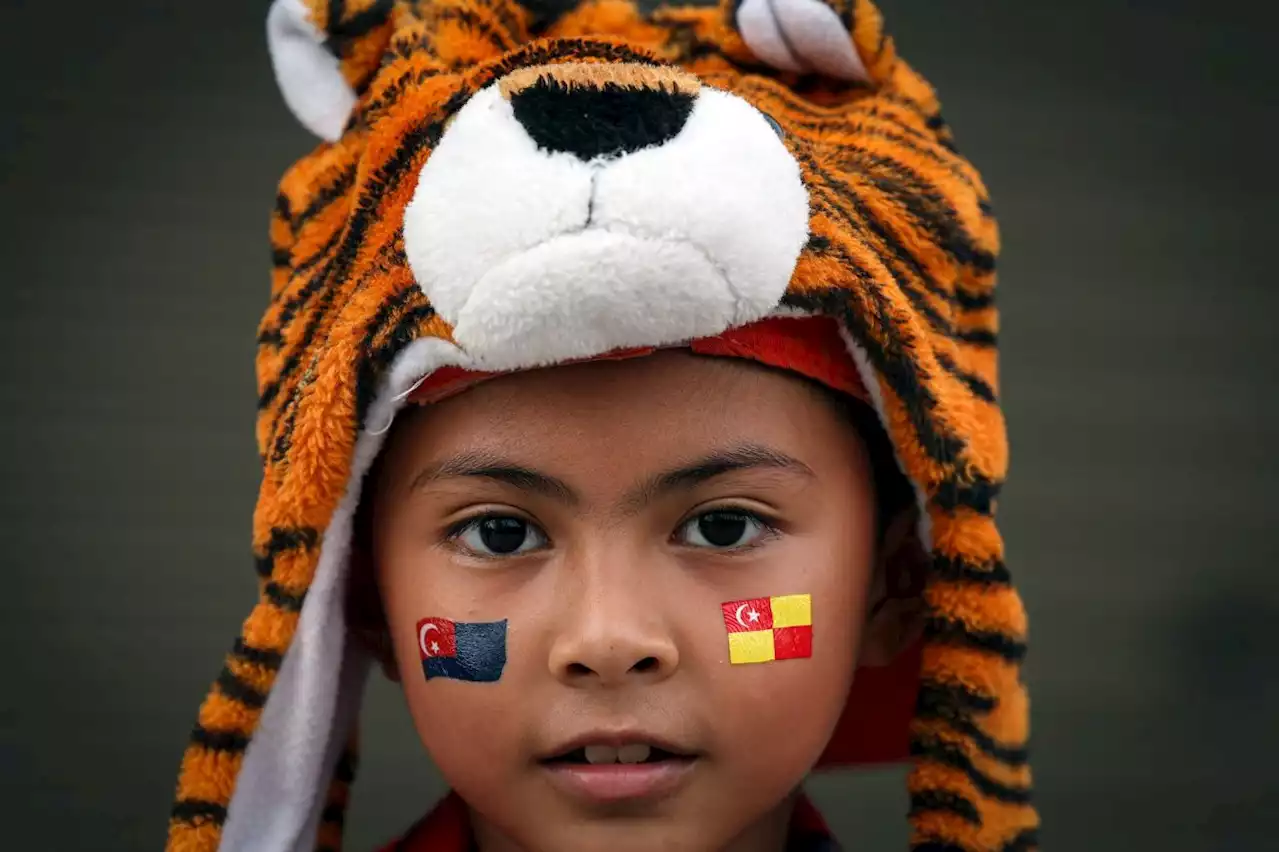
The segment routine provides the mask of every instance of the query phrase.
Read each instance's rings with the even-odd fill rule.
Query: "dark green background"
[[[1275,202],[1275,15],[1269,3],[894,2],[886,10],[903,54],[935,82],[962,147],[986,174],[1004,228],[1002,365],[1014,463],[1002,510],[1009,560],[1030,606],[1035,763],[1046,849],[1271,849],[1277,820],[1276,741],[1277,509]],[[4,848],[128,850],[160,847],[178,762],[199,701],[256,594],[248,539],[258,471],[252,442],[254,329],[268,292],[267,215],[281,171],[312,144],[278,99],[264,49],[265,3],[6,3],[0,33],[0,233],[6,263],[0,286],[0,544],[7,584],[0,605],[5,674],[0,692],[0,774]],[[371,689],[364,769],[348,824],[352,850],[364,850],[412,820],[439,791],[396,692],[381,681]],[[903,848],[905,798],[898,773],[824,779],[813,786],[842,835],[862,849]]]

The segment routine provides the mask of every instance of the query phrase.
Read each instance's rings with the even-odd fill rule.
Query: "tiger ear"
[[[877,84],[887,79],[893,66],[894,54],[892,43],[884,34],[881,13],[870,0],[729,0],[734,3],[734,23],[746,44],[759,59],[781,70],[803,73],[817,73],[839,80]]]
[[[314,134],[330,142],[340,138],[360,92],[378,65],[391,36],[393,0],[273,0],[267,19],[268,46],[275,77],[287,105],[299,121]]]

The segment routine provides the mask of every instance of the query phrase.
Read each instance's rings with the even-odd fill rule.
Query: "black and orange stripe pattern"
[[[756,105],[780,124],[811,195],[810,233],[783,304],[837,319],[875,372],[884,421],[906,472],[921,492],[931,531],[932,571],[924,591],[930,611],[912,743],[914,766],[910,781],[913,846],[919,852],[1011,852],[1036,848],[1037,817],[1030,804],[1027,696],[1020,676],[1027,622],[1007,569],[994,515],[1008,460],[995,353],[999,321],[993,297],[999,234],[981,177],[957,150],[931,87],[899,57],[868,0],[825,0],[845,24],[872,82],[854,85],[774,71],[756,59],[734,27],[735,0],[642,13],[628,0],[588,0],[555,20],[536,20],[512,0],[306,0],[358,101],[342,139],[322,145],[291,168],[281,182],[270,228],[274,265],[270,303],[258,331],[258,446],[265,471],[252,530],[262,592],[202,706],[183,759],[167,844],[171,852],[216,850],[240,764],[292,637],[319,558],[321,539],[352,475],[352,452],[377,391],[395,357],[415,338],[451,335],[416,285],[405,261],[401,223],[419,171],[452,115],[479,89],[521,67],[569,61],[674,63]],[[354,743],[332,778],[317,847],[339,849],[344,804],[354,772]]]

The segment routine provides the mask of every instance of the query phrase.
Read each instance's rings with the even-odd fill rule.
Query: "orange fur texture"
[[[1026,618],[1004,562],[994,509],[1007,464],[1005,428],[998,402],[994,270],[999,237],[980,175],[956,150],[931,86],[897,56],[876,9],[867,0],[823,0],[839,13],[872,80],[860,85],[774,71],[754,57],[733,25],[733,0],[709,7],[669,7],[644,15],[628,0],[589,0],[555,20],[537,21],[513,0],[345,0],[341,4],[308,0],[317,27],[325,34],[359,100],[342,140],[320,146],[287,171],[269,227],[275,262],[270,303],[259,329],[257,442],[265,472],[252,528],[262,593],[205,701],[184,756],[167,839],[170,852],[215,850],[242,757],[297,624],[327,525],[349,482],[354,444],[378,387],[395,356],[414,338],[451,335],[415,283],[404,257],[401,223],[415,180],[447,122],[472,93],[514,71],[548,63],[626,61],[675,65],[754,104],[781,124],[810,194],[810,234],[782,304],[837,319],[874,368],[887,427],[906,472],[922,492],[931,532],[932,569],[925,593],[929,615],[912,743],[911,810],[913,849],[940,852],[1012,852],[1037,848],[1027,760],[1027,698],[1018,670],[1025,651]],[[324,813],[317,848],[339,848],[343,808],[355,766],[354,742],[339,761]]]

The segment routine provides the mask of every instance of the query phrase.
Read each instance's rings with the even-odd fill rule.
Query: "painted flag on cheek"
[[[433,617],[420,620],[417,626],[418,645],[425,679],[444,678],[475,682],[493,682],[499,680],[506,664],[506,645],[507,621],[473,623],[452,621],[444,618]]]
[[[722,613],[728,637],[730,663],[735,664],[757,663],[810,657],[812,652],[812,621],[811,598],[808,594],[791,595],[733,601],[722,604]]]

